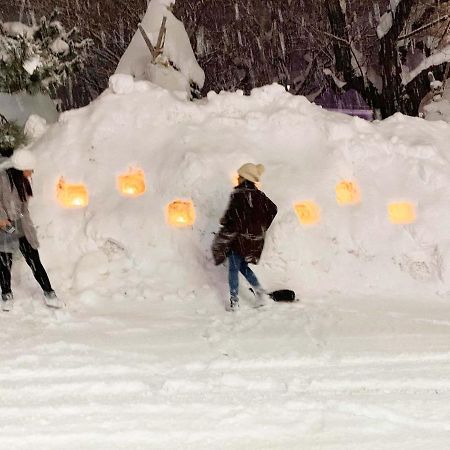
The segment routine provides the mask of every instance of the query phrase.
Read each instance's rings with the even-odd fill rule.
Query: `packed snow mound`
[[[155,47],[163,18],[167,18],[166,28],[167,30],[163,52],[164,56],[177,68],[179,72],[170,65],[151,64],[151,54],[139,30],[137,31],[124,55],[121,59],[115,73],[132,75],[137,80],[148,80],[167,89],[189,91],[189,85],[192,80],[202,89],[205,79],[205,74],[197,62],[195,55],[192,49],[188,35],[182,22],[175,17],[169,8],[169,2],[165,0],[151,0],[147,12],[141,24]]]
[[[33,147],[40,162],[35,174],[32,212],[39,229],[46,264],[58,271],[59,283],[78,289],[101,289],[112,280],[124,287],[132,285],[151,293],[153,285],[168,295],[190,295],[201,290],[220,292],[219,298],[227,299],[226,268],[213,266],[210,248],[219,220],[227,205],[236,171],[245,162],[263,163],[266,168],[261,188],[279,206],[279,213],[269,231],[261,264],[254,269],[267,289],[293,288],[302,296],[368,294],[382,296],[450,296],[450,213],[448,207],[448,193],[450,189],[450,126],[442,122],[430,122],[398,114],[383,122],[369,123],[360,119],[326,111],[276,85],[255,89],[250,97],[237,93],[210,93],[205,101],[189,102],[148,82],[139,82],[131,93],[118,95],[110,89],[88,107],[65,113]],[[56,201],[56,186],[61,175],[69,183],[84,183],[89,190],[90,204],[86,209],[68,210],[61,208]],[[192,200],[196,209],[196,222],[192,228],[177,229],[168,225],[165,214],[167,204],[178,199]],[[132,166],[145,171],[147,190],[141,197],[132,199],[121,196],[116,188],[116,178]],[[411,225],[393,225],[388,218],[387,204],[406,200],[415,206],[417,218]],[[336,185],[344,180],[356,182],[362,200],[356,205],[339,206],[336,199]],[[320,223],[303,226],[294,212],[295,203],[308,200],[315,202],[320,209]]]

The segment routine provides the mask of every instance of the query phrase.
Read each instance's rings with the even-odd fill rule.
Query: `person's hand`
[[[11,225],[10,221],[6,219],[0,219],[0,228],[5,228]]]

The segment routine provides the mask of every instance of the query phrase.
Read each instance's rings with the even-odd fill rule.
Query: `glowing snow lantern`
[[[192,226],[195,222],[195,209],[192,201],[184,201],[178,200],[173,202],[168,205],[167,214],[169,224],[178,227],[185,227]]]
[[[390,221],[394,224],[410,224],[416,221],[416,214],[415,207],[412,203],[408,202],[396,202],[388,204],[388,212]]]
[[[294,208],[297,215],[301,224],[306,225],[312,225],[317,224],[320,220],[320,211],[319,206],[315,203],[311,201],[304,201],[294,205]]]
[[[57,187],[57,198],[59,202],[63,207],[70,208],[82,208],[87,206],[89,202],[89,197],[87,189],[85,185],[81,184],[70,184],[65,182],[63,178],[60,178]]]
[[[145,193],[146,189],[145,178],[145,173],[141,170],[130,170],[129,172],[118,177],[118,188],[121,193],[126,196],[131,197],[137,197]]]
[[[360,191],[358,186],[355,182],[349,181],[341,181],[336,187],[336,198],[339,205],[353,205],[359,203],[361,199]]]

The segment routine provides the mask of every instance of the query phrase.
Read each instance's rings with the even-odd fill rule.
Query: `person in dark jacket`
[[[28,208],[28,200],[33,194],[29,180],[31,176],[36,162],[33,153],[25,149],[20,149],[10,152],[0,149],[0,154],[6,162],[2,163],[4,170],[0,170],[0,283],[2,294],[2,311],[8,311],[12,309],[13,295],[11,288],[11,270],[13,253],[19,250],[32,270],[34,276],[44,292],[44,299],[47,306],[60,309],[62,303],[55,294],[46,272],[40,260],[38,249],[39,244],[36,232]]]
[[[228,257],[229,267],[230,309],[233,310],[239,307],[239,271],[244,276],[253,288],[258,304],[264,304],[265,292],[253,271],[249,268],[248,263],[255,264],[259,262],[264,245],[266,232],[277,214],[277,207],[265,194],[258,189],[255,183],[259,182],[265,166],[246,163],[238,171],[238,185],[232,193],[228,207],[220,222],[222,226],[213,243],[213,254],[216,264],[220,264]]]

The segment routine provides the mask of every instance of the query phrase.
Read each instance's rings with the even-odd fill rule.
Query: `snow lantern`
[[[361,201],[361,197],[359,187],[354,181],[341,181],[336,187],[336,198],[339,205],[353,205],[358,203]]]
[[[140,196],[144,194],[146,190],[145,175],[143,171],[138,169],[139,170],[131,170],[127,173],[123,174],[118,177],[118,186],[119,192],[128,197],[136,197]]]
[[[410,202],[393,202],[388,205],[388,212],[391,223],[396,224],[410,224],[416,221],[416,215],[415,206]]]
[[[63,207],[68,208],[82,208],[87,206],[89,202],[89,197],[87,187],[83,184],[70,184],[65,182],[63,178],[61,178],[58,183],[57,188],[57,198],[59,202]]]
[[[294,208],[299,220],[302,225],[312,225],[317,224],[320,220],[320,210],[318,205],[312,201],[304,201],[294,205]]]
[[[192,201],[184,201],[178,200],[169,204],[167,210],[167,215],[169,224],[178,227],[185,227],[192,226],[195,222],[195,209]]]

